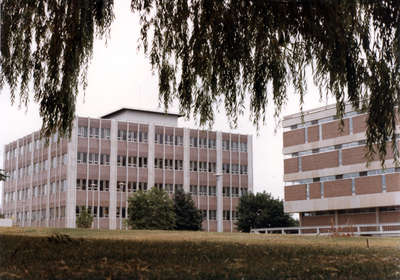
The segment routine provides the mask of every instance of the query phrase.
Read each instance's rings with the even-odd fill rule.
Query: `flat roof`
[[[170,113],[161,111],[149,110],[144,109],[128,108],[122,108],[115,111],[109,113],[100,117],[101,119],[105,119],[113,117],[113,116],[125,111],[135,112],[144,113],[148,113],[157,115],[166,116],[180,117],[184,116],[182,114],[174,113]]]

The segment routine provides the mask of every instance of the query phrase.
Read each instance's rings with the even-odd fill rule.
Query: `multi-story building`
[[[355,227],[359,225],[396,223],[400,223],[400,168],[396,168],[393,162],[393,155],[390,144],[388,143],[385,169],[382,169],[380,161],[376,158],[367,167],[366,152],[366,121],[367,115],[358,113],[352,110],[351,106],[347,106],[342,130],[339,129],[339,122],[336,118],[336,106],[332,105],[304,112],[303,119],[301,113],[286,116],[283,121],[284,132],[283,137],[285,195],[284,210],[289,213],[299,213],[300,225],[304,227],[341,225]],[[390,230],[384,226],[380,227],[373,226],[369,230]],[[364,226],[364,231],[368,231],[368,227]]]
[[[39,132],[32,133],[5,146],[4,168],[9,176],[3,187],[3,210],[6,217],[13,218],[15,224],[22,226],[75,227],[76,217],[83,207],[87,207],[94,217],[93,228],[124,229],[123,219],[127,218],[128,196],[139,190],[146,190],[152,187],[161,188],[171,194],[179,188],[191,193],[196,205],[203,212],[203,231],[235,231],[236,209],[240,195],[252,190],[253,185],[252,150],[252,136],[177,127],[179,115],[124,108],[99,118],[76,117],[70,139],[58,139],[56,134],[47,142],[41,139]]]

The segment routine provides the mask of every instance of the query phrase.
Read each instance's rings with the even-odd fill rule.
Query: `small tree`
[[[175,221],[174,204],[166,192],[157,188],[153,188],[149,191],[145,192],[140,191],[128,198],[128,225],[134,229],[149,229],[170,230],[175,228]]]
[[[237,223],[238,229],[245,232],[249,232],[251,228],[276,227],[287,227],[296,225],[296,221],[283,211],[283,200],[273,198],[270,194],[264,192],[255,194],[251,193],[243,196],[239,199],[239,204],[237,209],[239,217]]]
[[[83,208],[82,208],[76,220],[76,224],[78,228],[90,228],[92,224],[93,220],[93,216],[88,211],[85,207]]]
[[[176,224],[175,229],[180,230],[200,230],[202,225],[202,216],[200,211],[195,207],[194,202],[190,194],[185,194],[183,190],[176,190],[174,197],[174,209],[176,217]]]

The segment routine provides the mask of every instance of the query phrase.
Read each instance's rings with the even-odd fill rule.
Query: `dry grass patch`
[[[366,238],[348,237],[335,238],[329,237],[310,237],[267,235],[254,235],[238,233],[222,233],[146,231],[121,231],[70,229],[18,228],[0,229],[0,279],[124,279],[128,278],[133,279],[400,279],[400,238],[369,238],[370,249],[366,249]]]

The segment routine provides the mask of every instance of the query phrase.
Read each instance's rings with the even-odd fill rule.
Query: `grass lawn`
[[[369,249],[366,237],[310,237],[267,235],[254,235],[239,233],[226,233],[143,231],[120,231],[96,230],[32,228],[0,228],[0,279],[163,279],[319,279],[400,279],[400,238],[380,238],[368,237]]]

